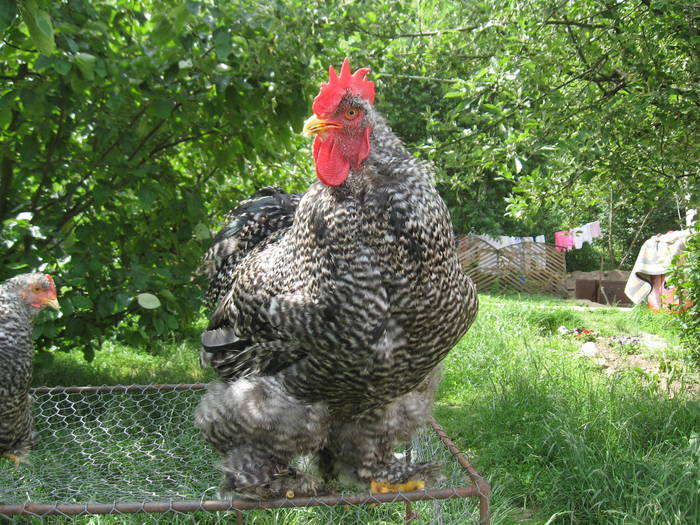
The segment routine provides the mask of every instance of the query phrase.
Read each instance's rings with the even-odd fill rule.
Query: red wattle
[[[333,137],[326,137],[324,141],[318,134],[314,140],[313,151],[314,162],[318,178],[324,184],[330,186],[338,186],[342,184],[348,176],[350,168],[350,161],[344,156],[341,148]]]
[[[317,134],[313,146],[313,157],[318,178],[327,186],[340,186],[346,179],[351,167],[358,172],[361,168],[362,164],[369,154],[370,150],[370,136],[372,131],[372,127],[366,127],[362,134],[352,139],[345,137],[341,138],[333,135],[322,138]],[[345,153],[347,150],[355,152],[349,159]],[[344,148],[339,144],[339,140],[344,140]]]

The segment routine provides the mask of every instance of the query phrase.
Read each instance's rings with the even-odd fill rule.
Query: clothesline
[[[527,243],[528,242],[545,243],[545,235],[523,237],[515,236],[493,236],[485,234],[472,235],[486,242],[493,247],[498,249],[515,244]]]
[[[481,270],[488,271],[494,271],[501,268],[505,265],[522,269],[541,270],[547,268],[547,255],[544,235],[524,237],[512,236],[493,236],[484,234],[476,235],[472,234],[468,237],[478,239],[493,249],[479,249],[478,265]],[[510,246],[515,250],[510,250],[505,257],[501,250]]]
[[[584,243],[592,243],[593,240],[601,235],[600,221],[596,220],[573,229],[560,231],[554,233],[554,242],[555,246],[558,251],[568,251],[574,249],[581,249]],[[480,234],[473,234],[473,236],[479,238],[495,248],[499,249],[511,245],[531,242],[538,243],[546,243],[545,235],[531,236],[519,237],[521,236],[512,236]]]

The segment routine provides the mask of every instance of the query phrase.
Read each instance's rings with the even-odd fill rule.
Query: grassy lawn
[[[447,359],[446,371],[435,413],[462,448],[469,451],[476,466],[488,475],[497,490],[494,500],[495,511],[521,507],[520,517],[527,523],[618,523],[641,524],[700,523],[700,404],[694,389],[697,385],[697,369],[686,361],[667,317],[652,314],[644,310],[536,308],[531,299],[485,296],[475,325]],[[669,343],[665,348],[641,348],[641,353],[657,360],[682,386],[671,396],[661,387],[663,371],[649,371],[633,366],[608,373],[594,359],[577,355],[581,342],[559,336],[557,327],[595,329],[601,336],[659,334]],[[518,513],[503,517],[503,523],[518,523]]]
[[[698,398],[698,368],[687,357],[668,318],[638,309],[572,308],[572,303],[549,298],[481,295],[481,311],[473,327],[446,360],[445,373],[435,410],[436,418],[494,487],[492,523],[561,524],[700,524],[700,402]],[[35,385],[64,385],[202,382],[212,378],[198,366],[198,343],[196,338],[187,341],[163,343],[146,353],[119,345],[108,345],[88,364],[78,354],[55,352],[36,361]],[[639,366],[635,360],[616,362],[615,366],[603,366],[597,358],[578,355],[581,342],[558,334],[558,327],[594,329],[601,337],[631,335],[643,340],[638,353],[647,365]],[[296,513],[293,523],[320,522]],[[269,522],[288,523],[291,517],[284,515]]]

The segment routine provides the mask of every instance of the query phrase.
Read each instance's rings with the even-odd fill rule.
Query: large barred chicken
[[[478,309],[474,286],[461,269],[454,250],[453,234],[447,208],[435,189],[429,168],[410,154],[374,107],[374,83],[366,79],[369,69],[363,68],[352,74],[346,58],[339,77],[333,66],[313,103],[313,115],[304,125],[305,134],[314,135],[313,157],[318,178],[302,196],[267,187],[233,210],[205,257],[210,273],[209,299],[214,308],[208,329],[202,336],[202,361],[215,369],[220,379],[210,385],[196,412],[196,423],[209,443],[222,457],[223,491],[263,498],[315,493],[337,478],[389,490],[418,488],[439,478],[439,464],[407,462],[394,456],[394,450],[428,420],[439,375],[439,363],[470,326]],[[315,456],[323,481],[289,465],[299,455]]]
[[[58,309],[57,293],[53,280],[48,274],[30,273],[16,276],[0,285],[0,456],[12,461],[17,465],[27,459],[33,443],[33,430],[29,389],[31,384],[33,351],[32,334],[32,322],[37,313],[46,306]]]

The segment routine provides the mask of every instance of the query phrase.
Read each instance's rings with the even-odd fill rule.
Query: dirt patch
[[[578,354],[589,358],[597,364],[605,374],[610,376],[625,371],[635,371],[645,376],[648,380],[658,382],[660,391],[672,396],[676,394],[682,389],[694,393],[700,393],[700,382],[697,376],[689,374],[682,364],[654,358],[643,354],[639,352],[631,353],[626,352],[610,338],[598,338],[595,342],[584,343]],[[640,337],[640,350],[651,350],[655,352],[662,350],[667,346],[667,342],[661,337],[653,334],[643,333]]]

